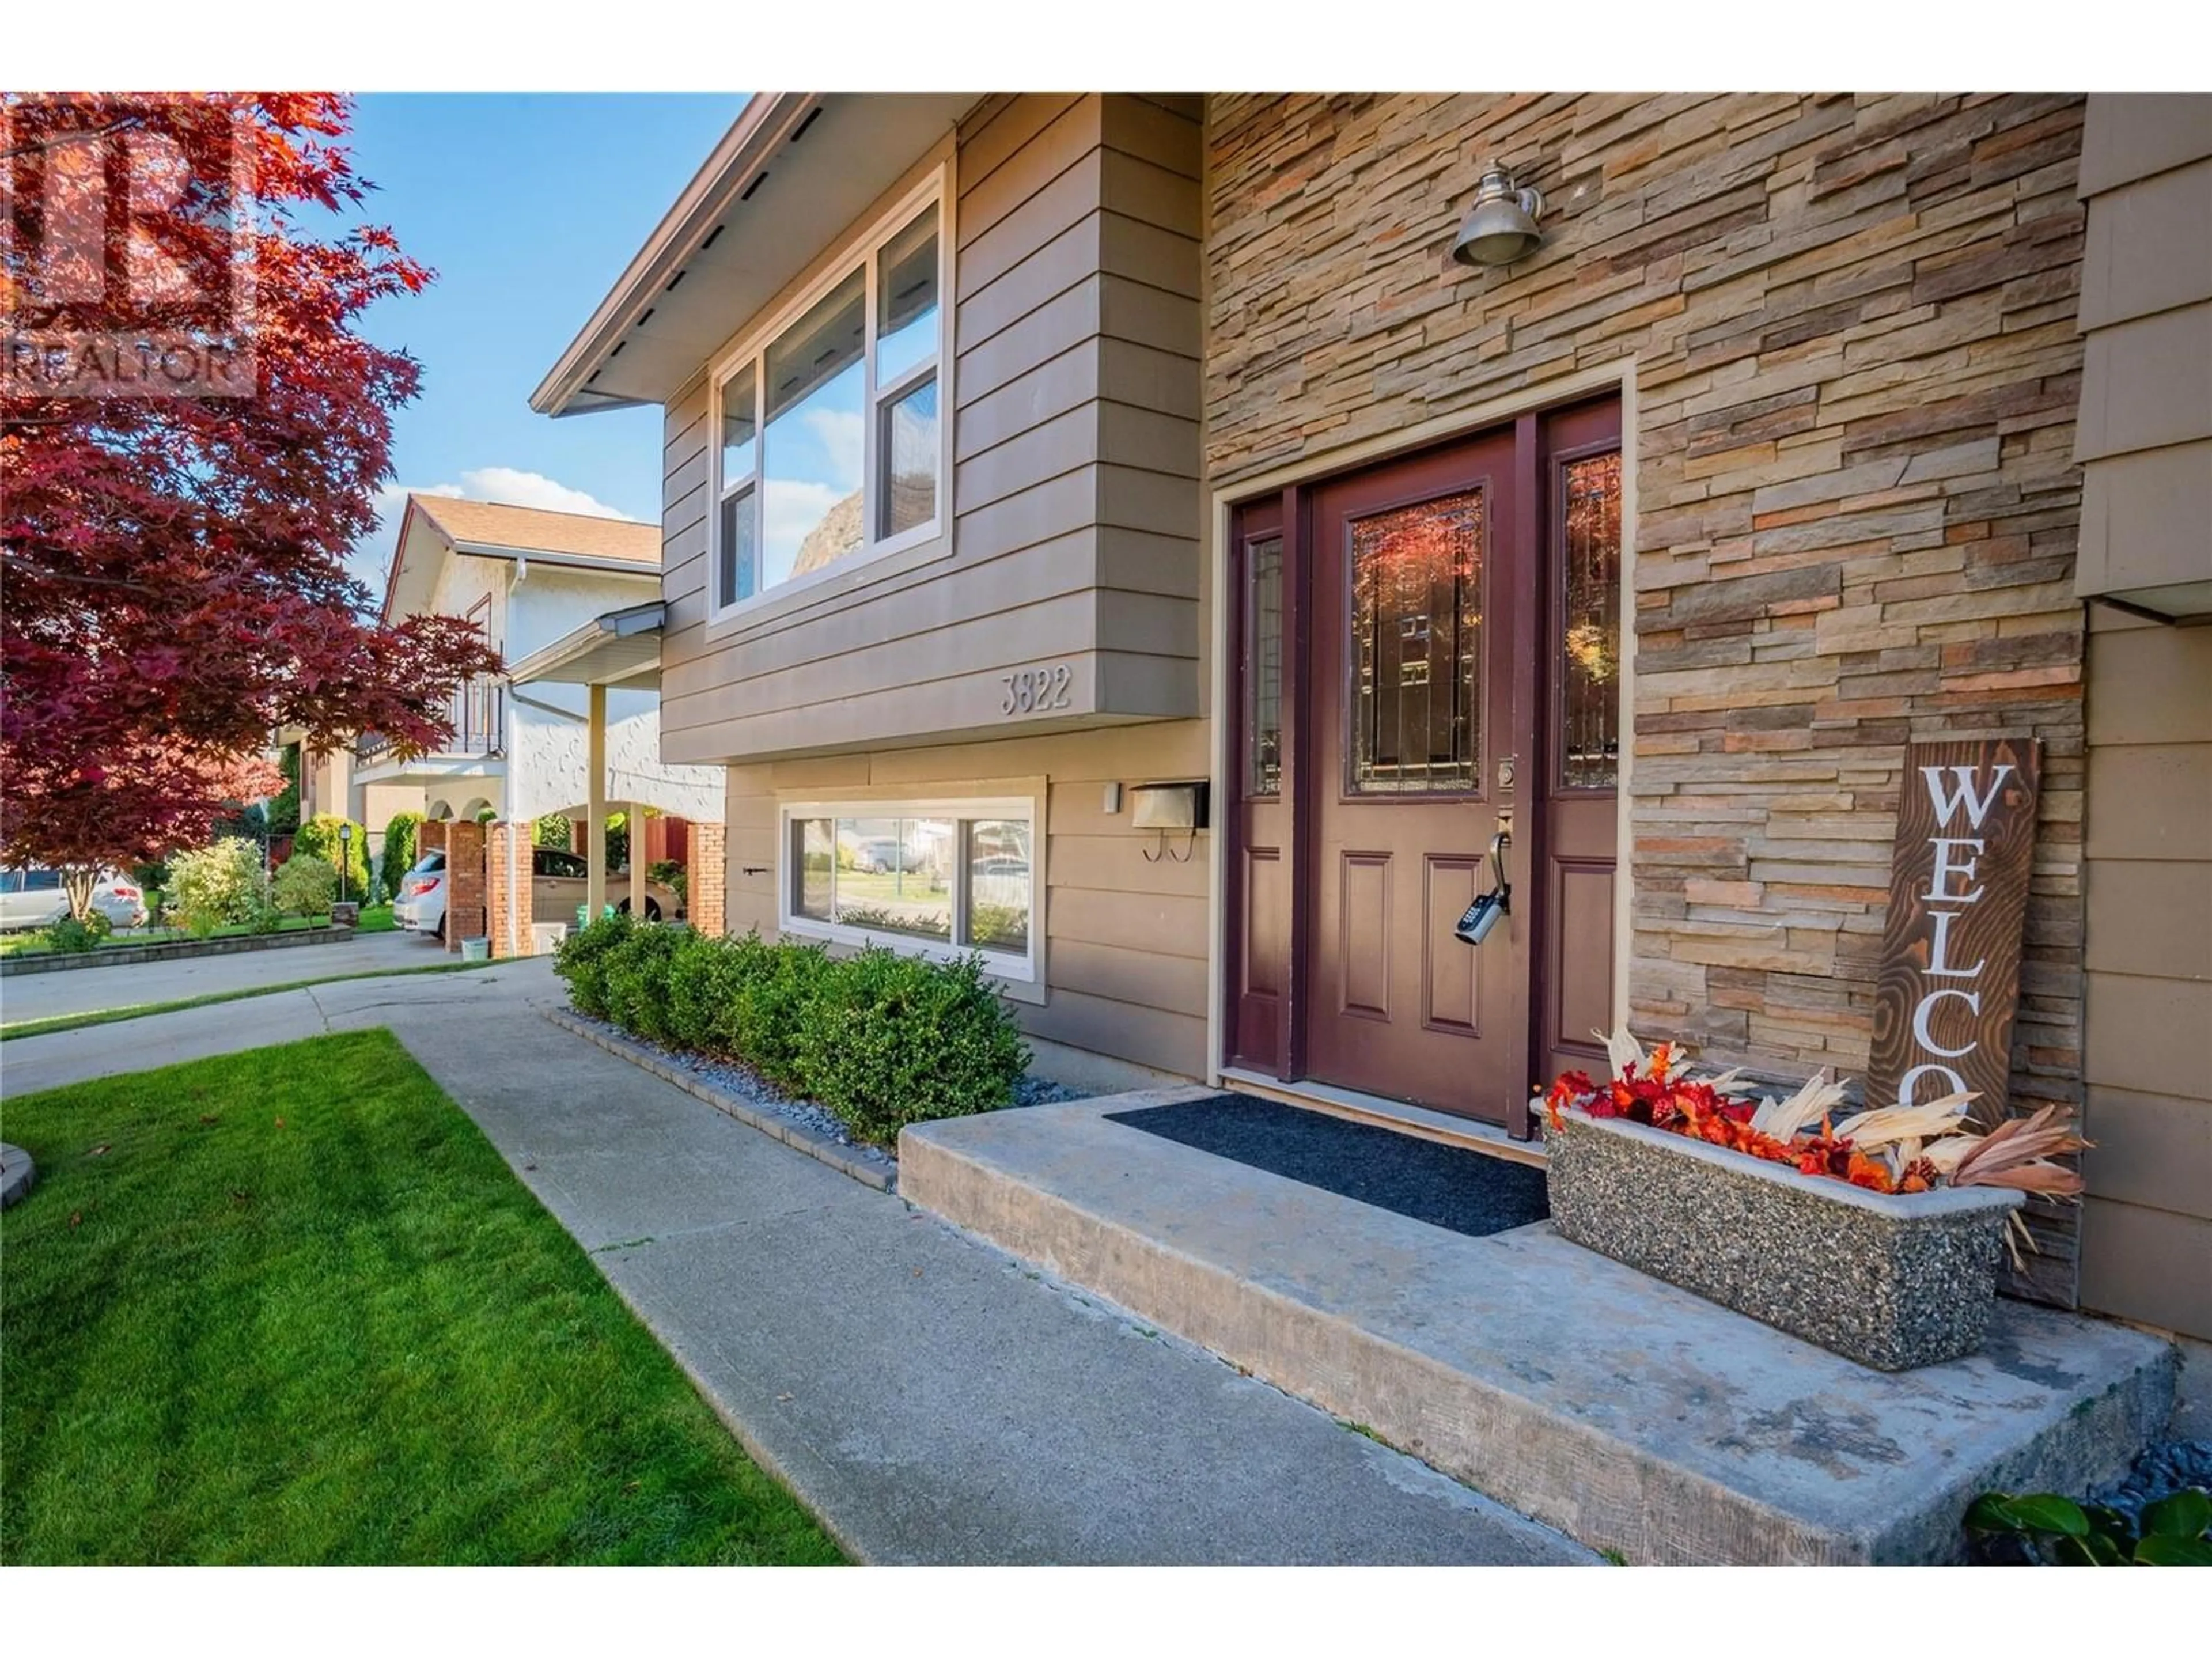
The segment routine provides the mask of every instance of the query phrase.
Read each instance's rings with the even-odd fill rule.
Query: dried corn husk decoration
[[[1820,1121],[1845,1097],[1844,1084],[1833,1079],[1825,1068],[1806,1082],[1796,1093],[1781,1102],[1766,1097],[1752,1119],[1752,1130],[1785,1143]]]
[[[1998,1186],[2060,1199],[2076,1195],[2083,1189],[2079,1172],[2046,1160],[2085,1150],[2092,1145],[2073,1130],[2073,1109],[2052,1103],[2025,1119],[2008,1119],[1982,1137],[1953,1164],[1950,1177],[1953,1186]]]
[[[1867,1152],[1910,1140],[1917,1141],[1945,1134],[1957,1127],[1977,1094],[1970,1091],[1951,1094],[1923,1103],[1888,1107],[1862,1112],[1834,1126],[1837,1138],[1850,1139],[1859,1151]]]
[[[1641,1045],[1623,1024],[1609,1034],[1593,1029],[1592,1034],[1602,1042],[1607,1052],[1610,1078],[1618,1079],[1626,1075],[1643,1076],[1648,1074],[1648,1058]]]

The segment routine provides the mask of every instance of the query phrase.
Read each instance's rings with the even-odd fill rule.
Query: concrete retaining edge
[[[90,968],[102,968],[348,941],[356,936],[353,928],[335,927],[278,933],[99,949],[87,952],[0,959],[0,977]]]
[[[906,1200],[1208,1350],[1287,1393],[1370,1428],[1386,1443],[1594,1549],[1619,1549],[1630,1562],[1677,1565],[1901,1565],[1954,1561],[1962,1548],[1958,1520],[1975,1493],[1991,1488],[2073,1491],[2113,1475],[2157,1428],[2160,1397],[2171,1399],[2172,1352],[2075,1409],[2068,1421],[2013,1457],[1931,1481],[1921,1507],[1870,1534],[1821,1526],[1663,1459],[1538,1400],[1503,1389],[1330,1313],[1191,1255],[1064,1198],[1018,1185],[985,1163],[910,1131],[902,1137],[901,1185]]]
[[[877,1168],[854,1157],[850,1147],[771,1112],[764,1112],[742,1098],[665,1060],[645,1045],[609,1032],[565,1009],[541,1009],[545,1019],[696,1097],[737,1121],[824,1164],[866,1186],[886,1194],[896,1190],[895,1172]]]

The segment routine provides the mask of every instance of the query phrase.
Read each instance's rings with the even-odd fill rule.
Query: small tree
[[[298,744],[286,744],[277,763],[284,781],[284,788],[269,800],[264,809],[268,833],[273,836],[295,834],[300,825],[300,782],[302,758]]]
[[[262,896],[264,878],[254,844],[237,837],[225,837],[198,850],[178,854],[170,860],[170,901],[188,926],[197,932],[249,920]]]
[[[353,898],[366,898],[368,884],[366,831],[362,825],[332,814],[319,814],[301,825],[292,845],[294,857],[305,855],[320,859],[337,870],[343,855],[346,892]],[[351,829],[349,842],[340,836],[341,828]]]
[[[556,813],[539,817],[532,823],[533,845],[571,851],[574,822],[565,814]]]
[[[277,872],[272,885],[272,897],[276,908],[285,915],[297,916],[327,915],[337,897],[339,885],[337,868],[320,857],[295,854]]]
[[[386,826],[381,856],[382,883],[387,892],[396,895],[399,878],[416,863],[417,828],[423,819],[419,812],[404,811],[395,814]]]
[[[344,562],[377,522],[377,489],[391,476],[392,413],[416,394],[419,365],[365,333],[362,315],[380,301],[419,291],[431,274],[356,212],[367,191],[343,145],[351,106],[331,94],[159,94],[0,93],[17,194],[0,275],[13,330],[94,338],[180,333],[222,341],[231,321],[167,285],[107,281],[55,293],[24,276],[70,242],[64,226],[106,222],[112,246],[193,274],[198,294],[226,295],[251,276],[255,394],[248,397],[77,397],[16,375],[0,389],[0,568],[7,588],[0,632],[0,860],[61,869],[74,915],[85,915],[97,871],[202,843],[235,803],[276,795],[284,786],[265,752],[271,730],[296,726],[312,750],[369,728],[389,735],[404,755],[445,740],[454,687],[500,665],[476,625],[457,617],[419,616],[384,623]],[[125,149],[167,158],[168,203],[124,206]],[[241,216],[228,181],[251,178],[253,210]]]

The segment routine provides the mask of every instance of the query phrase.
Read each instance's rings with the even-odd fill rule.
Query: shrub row
[[[979,957],[939,963],[876,948],[836,958],[817,945],[707,936],[617,915],[592,922],[562,942],[555,964],[577,1009],[650,1041],[742,1062],[779,1087],[819,1102],[862,1140],[890,1146],[906,1123],[973,1114],[1008,1105],[1030,1057],[1003,995],[986,977]]]

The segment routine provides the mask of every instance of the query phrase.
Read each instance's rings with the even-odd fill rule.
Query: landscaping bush
[[[92,951],[112,933],[112,924],[103,912],[94,908],[82,921],[65,915],[43,929],[42,938],[50,950],[60,953],[76,953]]]
[[[540,816],[532,822],[532,838],[534,845],[568,851],[574,834],[574,821],[563,812]]]
[[[593,1018],[610,1018],[606,994],[606,975],[612,957],[635,927],[649,925],[634,922],[629,915],[619,914],[596,921],[580,929],[570,932],[556,949],[554,970],[568,986],[571,1000],[579,1012]]]
[[[671,973],[680,946],[690,941],[687,931],[648,924],[634,927],[610,954],[605,969],[604,994],[608,1018],[624,1029],[653,1042],[669,1042],[672,1036]]]
[[[240,837],[222,837],[208,847],[175,855],[170,861],[169,902],[190,933],[204,939],[217,927],[246,921],[262,893],[264,878],[257,844]]]
[[[860,1139],[888,1146],[905,1123],[984,1111],[1007,1105],[1030,1058],[1010,1010],[976,956],[943,963],[876,949],[836,959],[817,944],[708,937],[617,916],[593,922],[563,940],[555,963],[577,1009],[648,1040],[740,1060],[770,1083],[821,1103]]]
[[[349,843],[342,842],[338,830],[350,822],[335,814],[319,814],[301,823],[293,842],[293,856],[307,855],[320,858],[337,868],[344,848],[345,897],[357,902],[368,893],[369,878],[366,830],[360,823],[351,823],[352,835]]]
[[[980,958],[971,955],[945,963],[872,947],[833,963],[819,980],[797,1032],[798,1064],[809,1091],[862,1139],[889,1146],[904,1124],[976,1113],[1007,1105],[1029,1057],[1005,999],[986,978]]]
[[[331,863],[317,856],[295,853],[276,873],[271,895],[276,909],[282,915],[295,916],[327,915],[338,896],[337,872]]]

